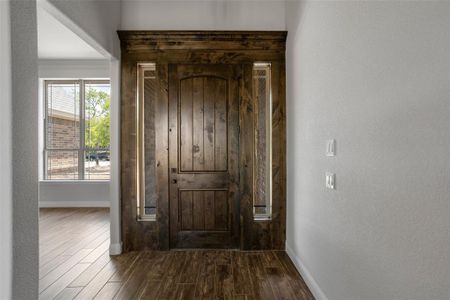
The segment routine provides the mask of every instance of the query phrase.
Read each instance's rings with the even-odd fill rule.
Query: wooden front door
[[[169,65],[169,174],[170,196],[170,248],[237,248],[239,240],[239,145],[239,82],[241,67],[234,65]]]

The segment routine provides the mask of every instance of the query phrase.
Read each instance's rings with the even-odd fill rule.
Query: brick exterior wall
[[[75,180],[79,179],[78,160],[79,151],[68,150],[66,151],[51,151],[51,149],[80,149],[80,122],[57,117],[48,117],[47,147],[48,149],[47,156],[47,179],[57,179]],[[98,180],[105,180],[109,179],[110,167],[109,161],[100,161],[98,165],[96,161],[86,159],[84,167],[85,169],[85,179]]]
[[[78,149],[80,146],[80,122],[56,117],[48,117],[47,147],[49,149]],[[52,151],[48,152],[47,161],[47,175],[48,179],[78,179],[78,151],[72,151]]]

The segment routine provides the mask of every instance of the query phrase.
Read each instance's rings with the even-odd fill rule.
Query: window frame
[[[111,81],[107,79],[43,79],[44,94],[43,105],[44,105],[43,114],[43,153],[43,177],[44,181],[48,181],[55,182],[59,181],[68,182],[73,181],[77,182],[80,181],[93,182],[97,181],[106,182],[111,180],[111,169],[109,170],[109,179],[85,179],[85,169],[86,153],[103,150],[110,151],[110,145],[108,149],[102,148],[86,148],[85,132],[86,128],[85,99],[85,86],[89,84],[107,84],[111,87]],[[79,118],[78,120],[80,124],[79,144],[79,148],[48,148],[48,105],[49,101],[48,96],[48,87],[52,84],[79,84]],[[78,152],[78,179],[48,179],[48,153],[53,151],[55,152],[59,151]]]
[[[254,118],[254,150],[254,159],[255,163],[253,167],[253,197],[252,201],[253,215],[253,221],[268,221],[272,220],[273,206],[273,172],[272,168],[273,164],[272,129],[273,125],[273,102],[272,71],[272,62],[268,61],[257,61],[253,63],[252,71],[252,94],[253,102],[256,114]],[[267,159],[265,160],[266,166],[265,184],[266,190],[265,205],[256,204],[256,189],[258,176],[257,171],[258,164],[261,163],[258,159],[258,146],[257,148],[258,139],[256,133],[256,129],[261,118],[257,112],[259,109],[259,101],[257,98],[257,93],[255,90],[255,79],[258,79],[255,75],[255,70],[266,70],[266,88],[268,88],[266,94],[265,113],[266,111],[265,120],[266,130],[265,134],[266,138],[266,146],[265,150]],[[265,207],[265,213],[260,213],[256,211],[258,207]]]
[[[157,220],[158,200],[155,204],[155,214],[147,214],[145,211],[146,208],[145,203],[146,196],[145,189],[145,143],[144,144],[145,136],[145,124],[144,120],[145,108],[145,90],[144,92],[145,79],[152,79],[157,80],[157,64],[154,62],[137,62],[136,95],[136,146],[137,144],[136,161],[137,166],[136,173],[137,182],[136,201],[136,207],[137,221],[143,221],[154,222]],[[145,74],[146,71],[155,71],[155,78],[146,77]]]

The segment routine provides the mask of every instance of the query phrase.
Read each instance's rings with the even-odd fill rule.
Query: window
[[[255,156],[254,181],[255,190],[253,203],[254,209],[254,220],[265,220],[271,218],[272,210],[272,106],[271,83],[271,63],[255,63],[253,69],[253,93],[255,108]]]
[[[157,208],[156,180],[157,176],[156,172],[155,149],[156,144],[155,133],[155,107],[157,92],[156,67],[155,63],[139,63],[137,67],[138,72],[137,76],[137,89],[138,93],[136,110],[137,116],[137,161],[138,169],[137,176],[138,180],[137,203],[137,212],[138,220],[143,221],[155,221]]]
[[[59,80],[57,81],[45,81],[44,160],[44,178],[48,180],[109,180],[110,174],[110,82],[103,80]]]

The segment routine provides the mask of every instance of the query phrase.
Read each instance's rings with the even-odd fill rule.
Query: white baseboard
[[[302,261],[294,252],[290,247],[286,241],[286,251],[288,255],[301,275],[316,300],[328,300],[328,299],[323,291],[322,291],[317,283],[309,271],[305,266]]]
[[[108,201],[39,201],[39,207],[44,208],[60,208],[79,207],[110,207],[110,202]]]
[[[117,243],[115,244],[110,244],[109,250],[109,254],[113,256],[116,255],[120,255],[122,252],[122,243]]]

